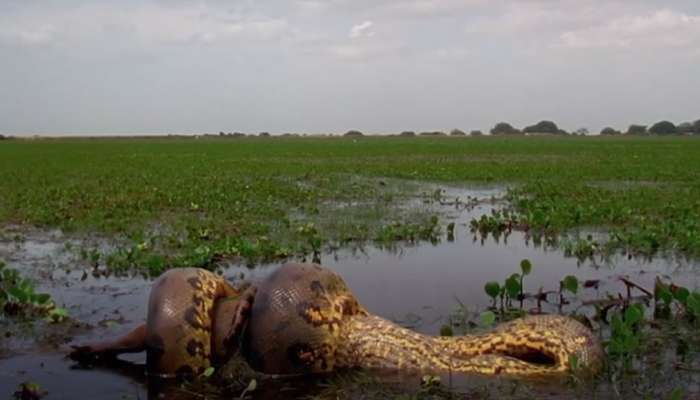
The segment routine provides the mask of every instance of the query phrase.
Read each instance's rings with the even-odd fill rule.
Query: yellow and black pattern
[[[251,313],[248,327],[244,339],[244,348],[251,366],[267,373],[278,374],[299,374],[328,372],[342,365],[347,355],[341,354],[345,349],[347,317],[358,315],[368,315],[366,310],[360,305],[339,276],[317,265],[288,264],[275,272],[259,285]]]
[[[449,338],[428,336],[403,328],[384,319],[370,314],[360,305],[340,277],[333,272],[314,264],[286,264],[259,285],[244,342],[247,357],[252,366],[266,373],[281,374],[322,373],[338,368],[359,367],[421,372],[482,374],[521,377],[540,377],[561,376],[571,372],[571,358],[577,358],[578,372],[595,373],[602,367],[603,353],[600,343],[590,330],[571,318],[560,316],[529,316],[502,325],[489,334]]]
[[[146,330],[147,366],[149,373],[162,376],[181,375],[199,375],[211,365],[212,357],[212,346],[214,325],[213,321],[216,301],[223,297],[235,296],[239,293],[222,278],[206,270],[193,268],[171,270],[165,273],[154,283],[150,296]]]

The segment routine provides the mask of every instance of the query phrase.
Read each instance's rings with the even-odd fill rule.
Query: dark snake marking
[[[579,360],[577,373],[596,373],[602,366],[603,354],[602,347],[589,329],[573,319],[554,315],[528,316],[499,326],[491,333],[448,338],[427,336],[398,326],[382,318],[370,314],[360,304],[338,275],[317,265],[305,264],[287,264],[273,273],[258,286],[258,296],[251,311],[249,325],[244,335],[243,349],[251,366],[263,372],[277,374],[303,374],[328,372],[338,368],[375,368],[427,372],[502,375],[522,377],[563,377],[571,373],[570,357],[576,356]]]
[[[242,352],[251,366],[264,373],[281,374],[308,374],[329,372],[339,368],[375,368],[419,372],[506,375],[516,377],[565,377],[572,374],[570,357],[578,358],[577,373],[596,373],[601,369],[604,355],[600,343],[590,330],[571,318],[554,315],[527,316],[498,326],[491,333],[453,337],[431,337],[403,328],[370,313],[362,306],[337,274],[314,264],[287,264],[268,276],[257,288],[259,294],[253,302],[254,287],[239,301],[228,301],[241,295],[220,277],[204,270],[194,268],[168,271],[155,282],[149,300],[145,340],[149,373],[181,376],[201,373],[214,362],[228,359],[241,340]],[[96,351],[125,351],[118,341],[95,345]]]
[[[70,356],[77,360],[130,352],[147,351],[147,370],[149,374],[165,377],[188,375],[200,373],[209,367],[225,362],[238,348],[241,335],[244,330],[255,294],[255,288],[248,288],[244,293],[234,288],[221,277],[203,269],[193,268],[181,268],[167,271],[153,283],[148,302],[146,323],[119,338],[80,346],[74,346]]]

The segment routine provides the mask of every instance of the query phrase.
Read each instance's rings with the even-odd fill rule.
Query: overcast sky
[[[372,134],[411,130],[488,129],[498,121],[507,121],[518,127],[550,118],[569,131],[583,126],[595,131],[606,125],[622,129],[631,123],[651,123],[664,118],[677,122],[700,119],[700,0],[320,0],[270,1],[0,0],[0,134],[78,134],[260,131],[324,133],[358,129]]]

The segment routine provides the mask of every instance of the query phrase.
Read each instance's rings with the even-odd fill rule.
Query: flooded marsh
[[[417,397],[526,398],[667,398],[679,390],[690,398],[700,393],[698,319],[694,315],[693,292],[700,288],[697,254],[700,209],[696,161],[686,153],[700,153],[700,142],[680,138],[686,151],[675,153],[676,161],[651,168],[680,146],[672,139],[597,140],[540,138],[529,140],[371,139],[357,141],[253,140],[208,143],[115,141],[109,149],[85,142],[14,144],[14,151],[39,150],[49,159],[44,169],[27,171],[18,155],[2,158],[0,204],[0,261],[28,278],[70,316],[66,321],[51,324],[43,318],[0,317],[0,392],[10,394],[24,381],[38,382],[51,399],[91,395],[102,398],[155,398],[162,392],[173,398],[226,398],[240,395],[248,381],[221,384],[213,377],[210,383],[158,386],[143,377],[143,354],[124,357],[137,365],[86,368],[64,358],[69,344],[122,334],[143,321],[152,278],[168,268],[197,265],[217,271],[234,283],[261,280],[288,260],[316,260],[339,273],[368,311],[426,334],[479,332],[488,329],[484,314],[490,312],[502,321],[524,312],[553,312],[580,316],[609,344],[622,337],[638,346],[620,349],[610,347],[611,365],[594,382],[566,382],[555,385],[529,384],[496,379],[443,377],[439,386],[421,385],[421,377],[351,373],[313,379],[266,380],[260,377],[253,398],[268,398],[280,392],[290,397],[353,398]],[[521,274],[522,286],[502,310],[484,289],[487,282],[503,283],[515,273]],[[629,320],[634,304],[643,304],[644,325]],[[563,289],[566,277],[576,278],[576,291]],[[597,160],[597,165],[584,165],[578,150]],[[533,267],[526,275],[519,265],[527,259]],[[622,326],[612,322],[619,313]],[[608,184],[623,179],[626,185]]]

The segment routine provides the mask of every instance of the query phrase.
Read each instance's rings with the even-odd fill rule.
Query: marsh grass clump
[[[396,222],[383,226],[374,238],[374,242],[385,243],[390,243],[400,241],[416,242],[422,240],[437,243],[442,237],[439,224],[439,217],[433,216],[427,220],[420,223],[406,223]]]
[[[507,196],[513,210],[496,211],[489,215],[471,221],[472,232],[478,232],[483,236],[490,234],[497,235],[515,229],[525,231],[534,236],[544,236],[559,244],[567,255],[585,259],[597,254],[608,254],[619,251],[633,255],[653,256],[661,251],[670,249],[686,255],[700,255],[700,220],[689,216],[700,211],[700,203],[693,200],[669,199],[673,190],[641,186],[620,190],[584,184],[570,184],[566,186],[559,182],[540,182],[508,190]],[[559,240],[563,233],[582,226],[592,226],[607,229],[608,239],[603,243],[591,237]],[[683,191],[700,196],[700,187],[690,186]]]
[[[44,293],[37,293],[33,284],[28,278],[22,278],[20,274],[17,270],[7,267],[5,263],[0,260],[0,315],[23,318],[46,317],[53,322],[59,322],[67,316],[66,310],[57,307],[51,299],[51,295]]]

